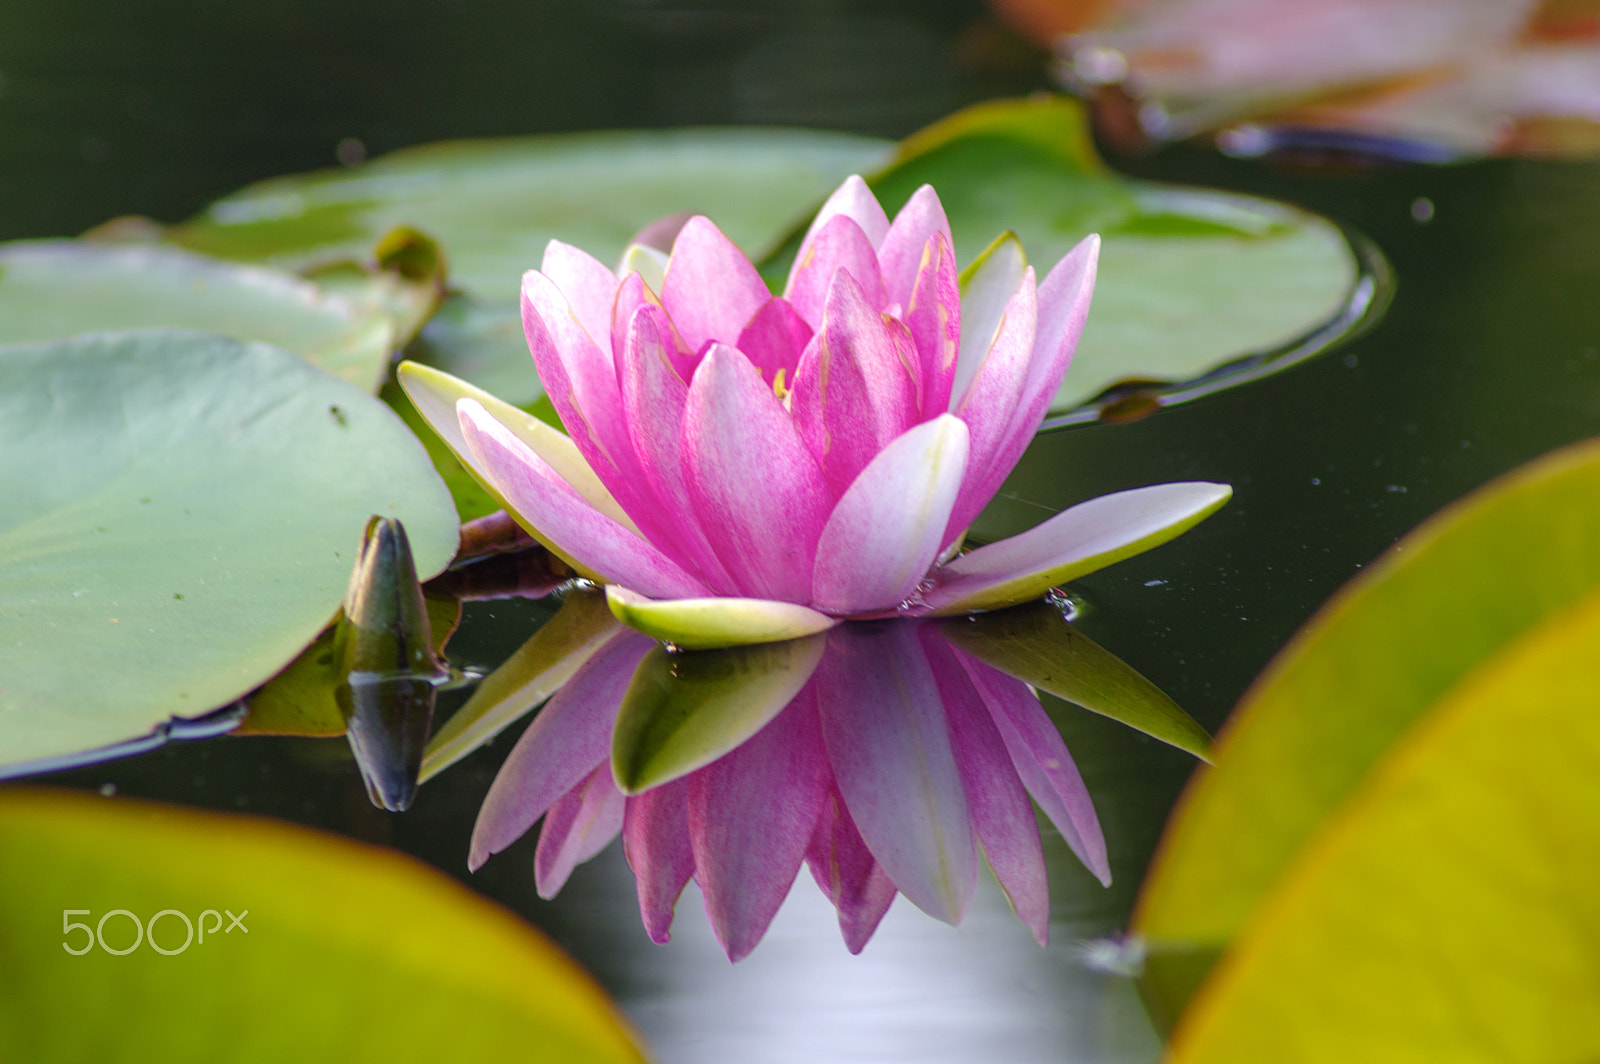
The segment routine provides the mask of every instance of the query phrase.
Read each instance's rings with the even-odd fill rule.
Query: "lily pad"
[[[398,336],[388,304],[402,298],[398,285],[377,285],[364,274],[342,285],[343,294],[280,271],[225,262],[170,247],[59,240],[0,244],[0,343],[42,342],[90,332],[171,326],[217,333],[242,341],[271,343],[366,391],[375,391],[385,375]]]
[[[1095,154],[1083,107],[1070,99],[1046,97],[978,104],[906,139],[891,166],[868,181],[891,215],[925,182],[937,190],[948,214],[959,262],[971,262],[1001,231],[1014,230],[1040,276],[1090,231],[1103,237],[1093,305],[1077,353],[1052,408],[1057,415],[1078,408],[1120,383],[1173,384],[1194,380],[1227,363],[1257,355],[1281,365],[1323,350],[1378,308],[1380,289],[1367,274],[1382,264],[1368,248],[1358,252],[1336,225],[1307,212],[1261,199],[1137,181],[1110,173]]]
[[[14,790],[0,797],[0,896],[7,900],[0,917],[7,986],[0,998],[0,1058],[45,1063],[92,1060],[279,1062],[308,1056],[351,1062],[528,1059],[559,1064],[641,1062],[644,1057],[626,1021],[593,980],[534,928],[431,868],[399,854],[274,821],[191,811],[149,803],[39,790]]]
[[[143,735],[170,717],[193,717],[235,700],[276,673],[320,632],[339,607],[368,517],[399,516],[410,533],[419,574],[441,572],[456,549],[457,523],[451,500],[417,440],[385,405],[284,351],[176,329],[94,335],[45,344],[0,347],[0,499],[0,752],[7,765],[67,754]]]

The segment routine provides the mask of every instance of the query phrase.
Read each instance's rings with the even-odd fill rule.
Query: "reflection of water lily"
[[[948,645],[936,624],[883,623],[842,627],[801,644],[781,668],[788,687],[766,685],[773,704],[762,727],[720,757],[640,793],[625,796],[614,779],[614,732],[623,732],[632,690],[652,683],[647,655],[662,654],[652,641],[630,632],[613,638],[551,699],[512,751],[485,801],[472,841],[474,868],[546,817],[534,859],[539,892],[553,897],[573,870],[620,833],[637,879],[642,917],[652,939],[666,941],[676,900],[691,877],[700,885],[716,935],[733,960],[746,955],[761,938],[804,863],[836,906],[846,944],[859,952],[898,892],[933,916],[956,924],[967,909],[977,882],[980,848],[1019,916],[1042,944],[1047,934],[1049,902],[1042,848],[1030,794],[1096,877],[1109,882],[1105,847],[1091,800],[1061,738],[1029,686]]]
[[[852,177],[826,203],[800,248],[784,294],[775,298],[741,252],[703,216],[686,222],[667,256],[639,245],[628,250],[621,277],[579,250],[554,241],[522,287],[524,324],[536,366],[571,439],[546,431],[462,382],[408,363],[401,379],[424,414],[529,531],[580,571],[612,586],[612,607],[628,624],[686,647],[784,639],[824,629],[841,617],[954,612],[1007,605],[1175,536],[1223,504],[1230,489],[1215,484],[1168,484],[1093,499],[1009,540],[953,558],[967,527],[1002,483],[1033,436],[1066,370],[1088,312],[1099,242],[1088,237],[1038,282],[1014,235],[1003,235],[958,279],[947,220],[933,189],[922,187],[891,223],[862,180]]]

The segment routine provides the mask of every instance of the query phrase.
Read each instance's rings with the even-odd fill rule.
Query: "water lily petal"
[[[871,310],[880,312],[889,302],[880,273],[877,255],[869,238],[852,218],[837,214],[814,233],[805,250],[797,259],[783,296],[813,328],[821,328],[829,291],[836,273],[842,269],[855,280],[861,289]]]
[[[827,795],[827,761],[822,748],[814,699],[803,695],[749,741],[688,778],[688,815],[697,876],[714,932],[730,959],[736,961],[748,954],[760,940],[793,884]]]
[[[540,270],[565,297],[579,323],[597,347],[603,348],[610,335],[610,325],[619,283],[618,276],[588,253],[553,238],[547,245]]]
[[[1001,608],[1039,597],[1048,589],[1171,540],[1219,509],[1233,494],[1230,486],[1206,482],[1180,482],[1150,486],[1106,495],[1080,503],[1025,532],[963,555],[942,568],[944,582],[923,597],[928,610],[939,615]]]
[[[781,297],[774,297],[762,307],[740,333],[736,345],[760,372],[764,381],[773,385],[782,371],[786,385],[792,385],[801,355],[813,334],[813,330],[788,301]]]
[[[607,600],[614,615],[625,624],[652,637],[686,649],[707,649],[769,643],[800,638],[828,629],[838,622],[824,613],[791,602],[726,596],[680,599],[652,599],[616,585],[607,586]]]
[[[920,419],[921,390],[917,355],[908,332],[899,322],[885,319],[869,302],[854,278],[842,270],[835,274],[822,327],[802,355],[790,398],[793,420],[811,453],[817,457],[834,498],[838,499],[876,454]]]
[[[793,602],[808,602],[817,539],[831,504],[821,473],[787,411],[745,356],[736,349],[717,343],[710,348],[690,384],[685,416],[684,447],[688,462],[690,494],[708,539],[738,586],[751,596]],[[695,595],[660,595],[641,585],[619,581],[655,597],[699,597]]]
[[[685,224],[675,241],[661,292],[662,301],[685,343],[697,352],[709,341],[729,342],[772,296],[759,274],[743,253],[706,218],[698,215]]]
[[[708,593],[705,584],[652,544],[605,516],[572,491],[533,450],[485,411],[474,399],[464,398],[458,401],[458,414],[466,444],[496,490],[529,533],[580,570],[666,598],[693,598]]]
[[[966,469],[968,453],[968,427],[958,418],[945,414],[907,430],[874,457],[836,504],[819,538],[812,592],[813,605],[828,612],[846,614],[893,609],[908,598],[926,576],[943,544],[941,540]]]
[[[1022,283],[1027,264],[1021,244],[1014,233],[1006,232],[997,238],[963,273],[960,279],[962,313],[959,350],[950,401],[952,411],[959,407],[985,358],[999,333],[1007,305]]]
[[[540,897],[548,900],[557,894],[577,865],[599,853],[622,830],[626,800],[613,784],[608,766],[602,764],[576,788],[557,800],[546,815],[535,854],[536,889]]]
[[[1105,885],[1110,886],[1111,876],[1103,834],[1089,794],[1062,737],[1028,685],[956,651],[956,656],[988,708],[1022,783],[1082,862]]]
[[[635,877],[642,920],[651,939],[660,945],[669,941],[675,905],[695,871],[687,813],[687,780],[677,780],[632,797],[627,802],[623,831],[625,853]]]
[[[954,251],[943,232],[929,237],[916,273],[914,286],[906,307],[905,320],[918,353],[923,391],[921,410],[924,417],[948,410],[959,348],[962,317],[958,279]]]
[[[853,220],[866,236],[874,249],[882,243],[890,226],[886,213],[862,178],[852,174],[835,190],[819,210],[803,239],[795,260],[796,265],[802,262],[813,241],[825,226],[836,217],[843,215]]]
[[[917,279],[925,258],[929,242],[936,234],[941,235],[945,249],[953,248],[953,239],[947,217],[933,188],[925,184],[916,190],[895,218],[878,247],[879,262],[889,301],[909,306]]]
[[[954,654],[932,626],[918,633],[930,662],[948,718],[975,831],[992,870],[1016,914],[1042,947],[1047,944],[1050,910],[1047,875],[1039,832],[1030,801],[989,711]]]
[[[639,274],[644,284],[653,292],[659,292],[664,281],[666,268],[669,260],[669,253],[646,244],[636,242],[628,244],[620,258],[617,274],[625,279],[631,273]]]
[[[819,887],[835,906],[844,940],[850,953],[859,954],[889,909],[898,891],[872,856],[850,816],[842,797],[833,789],[819,818],[806,854],[806,861]]]
[[[610,327],[611,350],[618,360],[619,388],[622,384],[623,365],[622,360],[634,314],[643,306],[650,306],[660,309],[658,327],[671,367],[682,381],[688,380],[697,361],[695,356],[677,335],[655,292],[639,273],[628,273],[618,289]]]
[[[522,836],[561,796],[575,787],[607,759],[616,712],[639,660],[656,644],[647,638],[628,631],[619,635],[587,661],[568,684],[555,694],[523,733],[501,767],[481,807],[472,835],[468,865],[473,870]]]
[[[830,631],[828,652],[814,677],[823,734],[838,790],[870,851],[896,886],[912,903],[936,918],[955,925],[962,919],[976,886],[977,856],[967,802],[936,683],[913,626],[901,623],[844,626]]]

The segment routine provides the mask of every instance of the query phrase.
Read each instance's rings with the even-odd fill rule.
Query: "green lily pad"
[[[1133,924],[1151,948],[1147,988],[1173,1014],[1219,952],[1242,931],[1337,809],[1349,804],[1393,746],[1434,712],[1435,705],[1485,661],[1556,613],[1600,588],[1600,441],[1591,441],[1551,454],[1480,489],[1415,529],[1322,607],[1259,679],[1213,745],[1214,770],[1203,770],[1190,785],[1147,878]]]
[[[402,286],[361,275],[340,285],[339,292],[279,271],[224,262],[171,247],[59,240],[19,242],[0,246],[0,344],[42,342],[90,332],[159,327],[187,328],[222,334],[241,341],[269,343],[299,355],[316,366],[367,391],[377,391],[398,338],[390,302],[402,300]]]
[[[599,986],[537,930],[431,868],[399,854],[270,820],[191,811],[149,803],[39,790],[13,790],[0,797],[0,898],[0,950],[8,977],[0,1003],[0,1058],[48,1064],[88,1060],[264,1063],[311,1057],[367,1064],[379,1062],[516,1059],[578,1064],[644,1061],[635,1035]]]
[[[1355,791],[1328,818],[1260,906],[1180,1023],[1168,1059],[1177,1064],[1266,1060],[1327,1064],[1357,1060],[1515,1060],[1537,1064],[1600,1059],[1600,974],[1593,935],[1600,924],[1600,716],[1593,711],[1600,678],[1600,592],[1596,591],[1484,661],[1429,707],[1425,717],[1388,749]],[[1433,635],[1413,630],[1412,649]]]
[[[1355,249],[1335,225],[1301,210],[1250,197],[1153,184],[1113,175],[1096,156],[1082,105],[1060,97],[978,104],[906,139],[891,166],[868,181],[891,216],[924,182],[935,187],[949,216],[958,262],[969,263],[1002,231],[1014,231],[1040,276],[1091,231],[1103,237],[1094,301],[1077,353],[1052,408],[1058,414],[1081,406],[1119,383],[1184,383],[1246,356],[1278,353],[1281,364],[1324,349],[1375,306],[1374,284],[1359,271]],[[780,256],[764,269],[769,277],[788,260]],[[799,239],[795,236],[785,248],[791,258]]]
[[[451,499],[415,438],[384,404],[279,349],[177,330],[151,330],[0,348],[0,499],[0,737],[0,764],[68,755],[144,734],[170,717],[194,717],[238,698],[276,673],[322,630],[339,607],[368,517],[399,516],[409,531],[420,574],[441,572],[455,551],[458,527]]]

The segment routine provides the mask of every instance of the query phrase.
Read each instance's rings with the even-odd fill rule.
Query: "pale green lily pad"
[[[471,382],[515,407],[526,408],[545,395],[530,354],[517,305],[509,303],[489,303],[456,293],[445,300],[405,351],[406,357]]]
[[[658,645],[643,657],[624,696],[613,733],[611,763],[616,785],[626,794],[635,794],[681,777],[720,758],[756,734],[796,696],[814,672],[827,645],[824,635],[813,635],[802,639],[708,651],[670,651]]]
[[[316,366],[367,391],[375,391],[385,376],[397,336],[393,319],[375,281],[364,275],[342,285],[342,294],[277,270],[228,263],[169,247],[59,240],[19,242],[0,246],[0,344],[42,342],[90,332],[143,328],[178,327],[217,333],[247,342],[266,342],[299,355]]]
[[[636,1035],[600,987],[541,933],[438,871],[394,852],[266,819],[205,813],[126,799],[24,789],[0,795],[0,897],[0,942],[5,943],[6,992],[0,996],[0,1059],[44,1064],[78,1061],[162,1061],[166,1064],[273,1064],[305,1058],[362,1064],[444,1060],[536,1060],[559,1064],[637,1064],[644,1060]]]
[[[362,256],[383,233],[404,224],[428,233],[446,248],[452,283],[481,300],[515,307],[522,273],[540,264],[547,241],[558,237],[613,265],[632,236],[653,221],[678,212],[705,213],[751,256],[761,256],[846,176],[881,166],[890,146],[884,141],[837,134],[761,129],[708,129],[656,132],[604,132],[437,144],[400,151],[362,166],[264,181],[225,198],[168,237],[211,255],[296,269],[321,261]]]
[[[1325,349],[1377,304],[1373,283],[1360,275],[1355,249],[1334,224],[1301,210],[1249,197],[1159,185],[1112,175],[1095,155],[1084,111],[1076,101],[1048,97],[983,104],[958,113],[905,140],[895,163],[868,181],[891,215],[924,183],[934,185],[949,216],[959,263],[971,262],[1001,231],[1015,231],[1040,279],[1083,237],[1097,231],[1103,239],[1094,300],[1080,346],[1052,409],[1064,414],[1123,382],[1186,382],[1244,356],[1278,353],[1281,364]]]
[[[0,499],[0,720],[0,761],[10,764],[70,754],[142,735],[170,717],[193,717],[233,701],[274,675],[322,630],[339,606],[368,517],[399,516],[409,529],[418,569],[425,577],[443,569],[456,549],[457,523],[449,495],[414,437],[384,404],[281,350],[181,330],[91,335],[57,343],[0,347]]]
[[[654,600],[613,584],[606,587],[607,604],[620,621],[649,636],[684,649],[701,650],[792,640],[823,631],[837,623],[833,618],[804,606],[786,602],[736,597],[715,597],[673,600]]]

